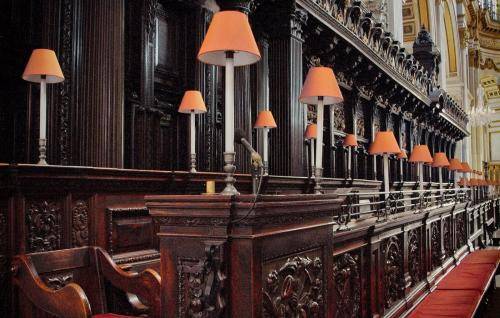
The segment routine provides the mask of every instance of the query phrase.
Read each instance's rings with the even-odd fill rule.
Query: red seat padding
[[[484,291],[487,287],[492,274],[494,273],[496,266],[492,264],[461,264],[454,269],[438,284],[437,289],[442,290],[471,290]]]
[[[104,314],[100,314],[91,316],[94,318],[137,318],[134,316],[129,316],[114,314],[110,313],[106,313]]]
[[[481,264],[498,264],[500,261],[500,250],[494,249],[488,249],[486,250],[479,250],[472,253],[466,256],[462,262],[462,263]]]
[[[481,293],[475,290],[435,290],[422,301],[411,313],[408,317],[411,318],[430,317],[453,317],[468,318],[473,316],[475,308],[480,301]]]

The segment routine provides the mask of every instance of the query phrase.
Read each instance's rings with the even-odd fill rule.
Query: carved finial
[[[425,27],[425,25],[423,25],[422,24],[421,29],[418,34],[416,40],[415,38],[414,46],[417,45],[426,45],[430,44],[433,45],[434,43],[432,39],[430,34]]]

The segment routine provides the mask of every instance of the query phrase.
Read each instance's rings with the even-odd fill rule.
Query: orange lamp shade
[[[257,117],[257,119],[255,123],[254,128],[276,128],[277,126],[271,111],[267,110],[263,110],[265,111],[260,111]]]
[[[462,165],[462,169],[460,171],[465,173],[469,173],[473,171],[467,162],[462,162],[461,165]]]
[[[198,53],[198,60],[204,63],[215,65],[224,66],[226,61],[226,52],[234,52],[234,66],[242,66],[252,64],[260,60],[261,56],[250,26],[247,15],[241,12],[235,11],[221,11],[215,13],[211,22],[204,40]]]
[[[475,178],[470,178],[470,180],[468,184],[470,186],[477,186],[477,182]]]
[[[461,162],[457,159],[456,158],[452,158],[450,161],[450,165],[448,167],[449,170],[452,171],[460,171],[462,168]]]
[[[354,147],[358,145],[356,136],[353,134],[347,134],[345,138],[343,144],[343,146],[348,147]]]
[[[323,98],[324,105],[329,105],[339,103],[343,101],[342,95],[332,69],[328,67],[311,67],[309,70],[300,95],[299,101],[306,104],[318,104],[320,98]]]
[[[207,111],[204,101],[200,92],[195,90],[189,90],[185,92],[182,100],[178,110],[181,113],[197,113],[195,114],[204,113]]]
[[[468,186],[470,183],[467,179],[461,178],[459,182],[458,183],[459,186]]]
[[[23,73],[22,78],[27,81],[34,82],[38,82],[38,83],[42,81],[42,76],[45,76],[46,82],[49,83],[56,83],[64,81],[64,76],[61,69],[54,51],[47,49],[35,49],[32,53]]]
[[[401,152],[401,150],[398,145],[393,132],[391,131],[378,131],[374,141],[371,145],[368,152],[372,155],[389,154],[397,154]]]
[[[413,150],[409,159],[409,162],[422,163],[432,163],[433,159],[430,153],[429,149],[427,145],[416,145],[413,149]]]
[[[400,159],[406,159],[408,158],[407,155],[406,151],[402,149],[400,153],[397,154],[397,158]]]
[[[309,124],[306,129],[305,133],[304,134],[304,138],[307,139],[316,139],[317,137],[317,125],[315,124]]]
[[[432,167],[448,167],[450,164],[446,155],[444,152],[438,152],[434,154],[434,155]]]

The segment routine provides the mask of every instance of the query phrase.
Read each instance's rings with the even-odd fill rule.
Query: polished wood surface
[[[498,199],[471,203],[455,203],[434,207],[417,213],[410,211],[391,216],[384,222],[379,222],[374,218],[366,218],[353,222],[348,230],[335,223],[334,218],[344,201],[338,193],[327,195],[307,195],[261,196],[251,211],[253,196],[243,195],[232,198],[221,196],[146,196],[146,204],[159,228],[161,259],[163,317],[169,317],[169,313],[206,315],[213,313],[220,317],[276,317],[302,315],[324,317],[398,317],[406,313],[430,291],[441,277],[460,262],[467,253],[491,242],[491,236],[485,229],[486,225],[498,217],[500,205]]]
[[[140,273],[128,273],[119,268],[105,251],[99,248],[85,247],[20,255],[14,257],[12,268],[13,281],[19,292],[18,300],[22,305],[17,317],[30,317],[37,316],[36,308],[60,318],[86,318],[101,313],[107,313],[109,304],[106,299],[106,291],[112,286],[124,292],[135,294],[147,304],[149,317],[160,317],[160,303],[159,299],[161,278],[155,271],[148,269]],[[127,308],[121,308],[121,314],[127,314]]]

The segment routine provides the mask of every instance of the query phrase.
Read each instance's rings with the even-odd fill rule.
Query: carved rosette
[[[384,281],[384,299],[386,308],[390,308],[393,304],[404,296],[404,291],[405,287],[403,265],[403,252],[402,241],[399,236],[392,236],[384,242],[383,250],[382,250],[385,257],[383,283]]]
[[[431,263],[433,268],[435,268],[441,265],[441,232],[440,225],[439,221],[436,221],[431,224]]]
[[[361,293],[361,286],[360,263],[359,255],[353,255],[350,253],[345,253],[335,258],[333,272],[334,272],[334,276],[336,299],[336,317],[360,317]]]
[[[205,257],[199,260],[185,259],[178,260],[178,309],[179,307],[178,317],[189,317],[198,318],[219,317],[223,316],[226,306],[226,300],[224,291],[226,278],[223,265],[223,248],[219,245],[207,245],[205,248]]]
[[[28,252],[39,252],[55,250],[60,248],[61,238],[61,226],[60,228],[62,210],[58,203],[44,200],[39,202],[32,202],[27,204],[26,217]]]
[[[408,231],[408,269],[411,280],[411,286],[415,286],[422,278],[421,265],[421,232],[420,228],[419,228]]]
[[[320,257],[309,257],[304,255],[289,258],[281,264],[277,262],[273,263],[274,269],[270,268],[263,282],[263,317],[324,317],[323,265]]]
[[[79,247],[88,245],[89,232],[88,223],[88,207],[87,203],[83,200],[78,200],[74,205],[72,211],[72,245],[75,247]]]

